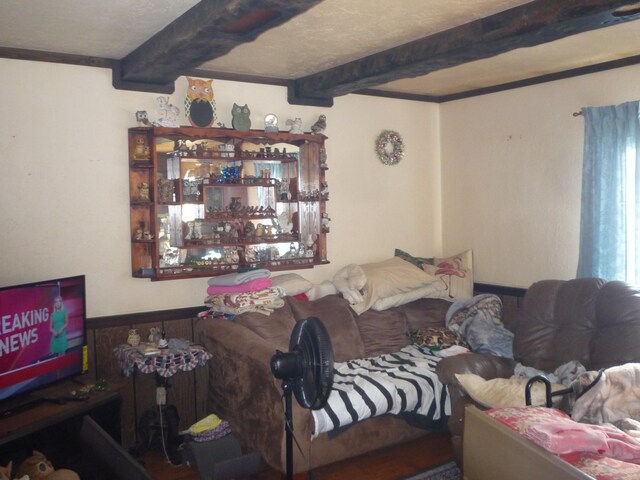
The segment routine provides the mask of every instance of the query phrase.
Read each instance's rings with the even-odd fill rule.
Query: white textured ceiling
[[[382,51],[528,2],[523,0],[410,0],[325,0],[306,13],[295,18],[282,27],[265,32],[257,41],[239,46],[223,57],[203,64],[204,69],[234,73],[241,69],[255,75],[280,78],[295,79]]]
[[[203,70],[234,75],[265,77],[282,80],[295,79],[355,60],[528,2],[521,0],[359,0],[325,0],[316,6],[286,23],[264,33],[255,41],[239,45],[224,56],[207,62],[199,67]],[[0,4],[0,48],[19,49],[113,59],[121,59],[197,3],[192,0],[3,0]],[[502,84],[640,54],[640,21],[634,21],[622,25],[598,30],[535,47],[516,50],[484,60],[477,61],[414,78],[399,80],[374,87],[379,90],[401,93],[439,96]]]

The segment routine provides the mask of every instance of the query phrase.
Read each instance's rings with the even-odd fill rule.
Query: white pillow
[[[270,277],[271,278],[273,286],[277,286],[283,288],[287,296],[292,296],[308,292],[313,286],[313,284],[299,275],[294,273],[289,273]]]
[[[521,406],[526,406],[525,395],[526,385],[529,379],[516,377],[508,378],[498,378],[487,380],[475,374],[454,374],[465,392],[475,401],[481,405],[488,408],[499,408]],[[536,406],[545,405],[546,401],[545,386],[540,382],[536,382],[531,389],[531,397],[532,405]],[[554,391],[566,388],[563,384],[551,384],[551,390]]]
[[[403,305],[422,298],[439,297],[439,293],[445,289],[440,284],[440,282],[433,282],[427,285],[405,293],[401,293],[387,297],[379,299],[372,305],[371,309],[377,311],[382,311],[394,307]]]
[[[393,257],[389,259],[381,262],[360,265],[366,276],[366,283],[363,290],[362,301],[351,306],[358,315],[372,307],[378,300],[404,293],[423,287],[436,281],[436,279],[418,267],[398,257]]]

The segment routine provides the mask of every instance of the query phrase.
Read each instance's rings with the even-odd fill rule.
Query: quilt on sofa
[[[314,437],[321,433],[335,430],[365,419],[385,414],[411,413],[423,416],[423,424],[434,423],[450,415],[450,402],[446,387],[439,381],[435,371],[436,366],[440,359],[436,354],[427,349],[422,349],[414,345],[408,345],[398,352],[344,362],[335,363],[333,388],[326,406],[322,409],[313,411],[314,425]]]

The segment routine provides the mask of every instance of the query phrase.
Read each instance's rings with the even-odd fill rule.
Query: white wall
[[[0,286],[78,274],[87,275],[89,316],[98,316],[201,305],[207,279],[180,280],[157,282],[131,278],[127,154],[127,128],[135,125],[134,111],[146,109],[152,119],[156,119],[155,94],[115,90],[111,85],[111,72],[105,69],[5,59],[0,59],[0,227]],[[302,116],[306,130],[321,112],[327,114],[329,204],[327,209],[332,219],[328,250],[330,265],[297,272],[314,282],[330,279],[337,270],[348,263],[361,263],[389,258],[396,246],[419,255],[441,254],[440,205],[439,122],[437,105],[353,95],[337,98],[332,109],[288,105],[284,88],[213,80],[219,118],[229,126],[232,103],[249,104],[254,128],[262,128],[265,113],[274,112],[283,123],[288,118]],[[375,137],[385,128],[400,131],[406,144],[406,158],[396,166],[382,166],[373,151]],[[172,102],[182,109],[186,80],[178,79]]]
[[[447,254],[473,246],[476,281],[506,285],[527,287],[534,281],[550,278],[566,279],[575,277],[578,253],[584,119],[571,116],[583,106],[611,105],[640,99],[640,65],[442,104],[441,109],[443,198],[443,245]]]

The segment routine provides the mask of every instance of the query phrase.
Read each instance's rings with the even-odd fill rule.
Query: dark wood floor
[[[372,480],[396,480],[433,466],[447,462],[453,458],[449,435],[443,432],[437,432],[425,436],[417,440],[379,451],[316,469],[309,475],[297,475],[295,480],[343,480],[363,479]],[[159,452],[148,452],[143,459],[146,468],[155,480],[199,480],[197,468],[185,466],[172,466]],[[281,480],[285,476],[263,465],[259,473],[244,480]]]

